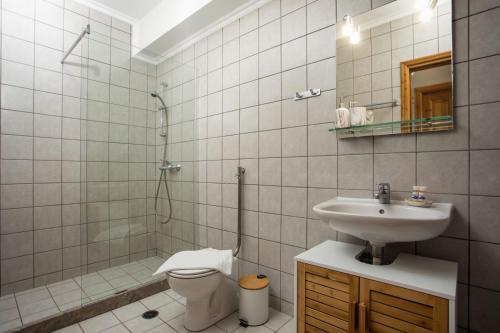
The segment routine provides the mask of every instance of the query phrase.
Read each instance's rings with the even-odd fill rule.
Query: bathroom
[[[447,301],[446,329],[432,325],[439,320],[428,314],[417,332],[499,332],[500,287],[500,130],[500,1],[494,0],[145,0],[0,0],[1,26],[0,47],[0,332],[237,332],[413,332],[378,314],[366,316],[363,289],[377,295],[368,279]],[[343,325],[320,316],[329,300],[307,298],[307,278],[338,278],[351,304],[342,311]],[[244,292],[241,277],[265,275],[265,322],[255,326],[243,314]],[[185,254],[202,261],[217,252],[229,256],[230,269],[167,273],[160,267]],[[427,92],[415,82],[430,78],[435,67],[445,72],[446,84],[426,83],[447,89],[437,115],[417,107]],[[213,306],[186,312],[191,298],[208,289],[208,278],[221,294]],[[397,207],[404,221],[417,224],[407,232],[373,223],[390,220]],[[354,212],[352,220],[334,211],[336,206]],[[351,250],[349,260],[339,259],[339,248]],[[368,202],[378,208],[373,214],[359,209]],[[417,279],[418,265],[433,267]],[[427,215],[438,228],[422,228]],[[396,281],[399,277],[413,273],[413,279]],[[436,283],[424,286],[417,284],[428,279]],[[357,269],[339,267],[347,261]],[[375,233],[385,240],[372,241]],[[198,252],[209,247],[220,251]],[[446,274],[450,281],[437,283]]]

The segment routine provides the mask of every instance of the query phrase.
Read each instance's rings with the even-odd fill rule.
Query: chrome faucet
[[[384,204],[390,204],[391,202],[391,197],[390,184],[388,183],[380,183],[378,184],[377,185],[377,193],[375,193],[375,198],[379,200],[379,203]]]

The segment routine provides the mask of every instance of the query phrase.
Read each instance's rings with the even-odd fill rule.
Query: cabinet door
[[[442,298],[427,294],[379,282],[361,278],[360,283],[359,320],[360,333],[368,332],[377,333],[395,333],[404,332],[427,333],[434,332],[444,333],[448,332],[448,301]]]
[[[303,333],[307,332],[314,333],[354,333],[356,328],[356,320],[355,315],[359,292],[359,278],[348,274],[333,271],[316,266],[306,264],[298,262],[297,267],[297,329],[298,333]]]

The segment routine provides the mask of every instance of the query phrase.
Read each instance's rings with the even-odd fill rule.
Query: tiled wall
[[[434,17],[425,22],[420,22],[417,15],[406,16],[361,32],[361,40],[357,45],[352,45],[348,37],[337,40],[337,50],[336,59],[338,67],[337,76],[337,94],[348,107],[350,101],[354,101],[362,105],[368,105],[374,103],[383,103],[401,99],[400,63],[405,61],[451,50],[451,21],[451,1],[436,8]],[[379,108],[374,114],[374,122],[396,121],[401,120],[401,106]],[[445,79],[449,81],[449,74]]]
[[[102,268],[155,254],[153,210],[147,210],[155,178],[155,102],[146,92],[156,87],[156,67],[130,58],[130,25],[69,0],[2,0],[1,82],[1,286],[3,294],[52,282]],[[62,66],[59,60],[88,22],[92,30]]]
[[[236,202],[235,167],[240,164],[246,168],[244,195],[244,236],[238,275],[259,271],[271,277],[272,305],[288,312],[292,312],[293,256],[327,239],[354,240],[330,230],[312,214],[311,207],[316,203],[336,195],[370,197],[377,182],[390,181],[396,198],[403,198],[415,183],[428,185],[434,200],[454,203],[456,210],[453,222],[444,235],[433,240],[403,246],[410,252],[459,262],[458,313],[460,331],[491,332],[500,326],[496,303],[500,302],[500,231],[499,227],[500,167],[500,100],[498,93],[500,85],[500,2],[484,0],[453,0],[454,68],[456,128],[453,132],[340,140],[326,130],[332,126],[336,83],[335,30],[336,5],[334,0],[274,0],[258,10],[236,21],[177,55],[176,60],[196,65],[198,71],[197,154],[196,163],[198,188],[196,238],[199,245],[223,248],[233,247],[236,239]],[[295,91],[321,87],[322,97],[296,102],[291,99]]]

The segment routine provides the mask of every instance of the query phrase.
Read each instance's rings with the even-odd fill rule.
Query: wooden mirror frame
[[[422,57],[400,63],[401,83],[401,120],[411,120],[411,73],[418,70],[422,70],[449,64],[452,64],[452,58],[451,51],[450,51],[440,53]]]

